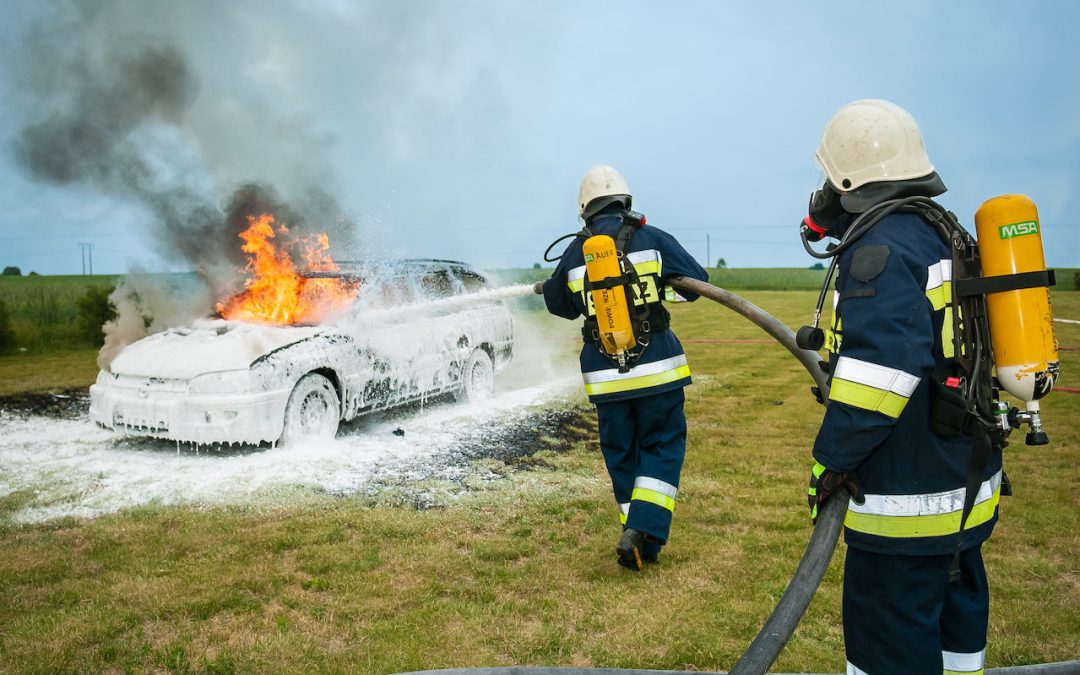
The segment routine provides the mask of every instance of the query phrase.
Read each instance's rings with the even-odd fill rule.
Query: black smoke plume
[[[200,158],[198,138],[185,125],[185,117],[199,93],[199,77],[178,45],[161,36],[122,34],[80,42],[76,33],[73,48],[58,52],[55,40],[28,43],[26,58],[37,62],[54,62],[50,70],[65,73],[47,86],[39,86],[37,108],[45,114],[24,126],[12,139],[13,156],[29,177],[48,184],[89,188],[139,205],[148,213],[148,233],[163,259],[184,262],[201,272],[214,293],[234,286],[237,272],[245,265],[237,234],[248,226],[247,217],[269,212],[296,233],[330,231],[335,250],[353,250],[353,231],[333,196],[319,186],[291,187],[299,197],[289,202],[267,181],[250,180],[230,190]],[[264,139],[270,147],[281,138]],[[304,161],[320,165],[318,157]]]

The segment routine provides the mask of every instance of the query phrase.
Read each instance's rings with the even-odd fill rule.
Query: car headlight
[[[189,393],[243,393],[250,390],[250,375],[248,370],[235,370],[210,373],[197,376],[190,381],[188,388]]]

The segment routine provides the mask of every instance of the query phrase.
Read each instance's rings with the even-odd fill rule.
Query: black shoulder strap
[[[625,256],[626,252],[634,233],[637,228],[630,224],[624,222],[621,226],[618,232],[615,240],[616,248],[619,254]]]

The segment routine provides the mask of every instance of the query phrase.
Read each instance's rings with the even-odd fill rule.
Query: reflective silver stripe
[[[623,516],[628,516],[631,504],[628,502],[626,503],[619,503],[618,505],[621,512]]]
[[[637,365],[626,373],[621,373],[615,368],[583,373],[584,384],[595,384],[636,378],[663,373],[687,365],[685,353],[677,356],[650,363]]]
[[[832,304],[834,311],[838,308],[839,303],[840,295],[839,291],[833,291]]]
[[[952,300],[951,280],[952,276],[952,261],[944,259],[928,267],[928,278],[926,286],[926,296],[935,311],[939,311],[949,305]]]
[[[963,509],[966,487],[953,490],[935,493],[908,495],[890,495],[866,494],[864,503],[860,505],[853,502],[849,503],[849,510],[856,513],[887,516],[911,516],[934,515],[952,513]],[[1001,470],[981,484],[976,497],[975,506],[991,499],[1001,484]]]
[[[867,672],[862,670],[854,665],[849,661],[847,663],[846,675],[870,675]]]
[[[626,255],[627,258],[630,263],[636,265],[646,262],[656,262],[662,264],[662,254],[657,249],[646,249],[640,251],[632,252]]]
[[[978,652],[972,653],[961,653],[946,651],[942,651],[944,669],[948,671],[971,673],[979,672],[984,668],[985,658],[985,649]]]
[[[673,499],[675,499],[678,491],[676,487],[666,482],[650,477],[640,476],[635,479],[634,488],[643,488],[657,492]]]
[[[943,259],[938,262],[928,267],[928,278],[925,290],[929,292],[934,289],[943,285],[944,282],[948,282],[952,280],[952,266],[953,264],[951,259]]]
[[[834,377],[864,385],[881,390],[890,391],[905,398],[909,398],[919,383],[920,379],[901,370],[891,368],[849,357],[841,356],[838,360]]]
[[[657,262],[662,268],[662,255],[659,250],[651,249],[632,252],[626,255],[627,260],[634,265],[650,262]],[[567,277],[567,283],[571,286],[585,278],[586,272],[586,266],[582,265],[568,270]]]

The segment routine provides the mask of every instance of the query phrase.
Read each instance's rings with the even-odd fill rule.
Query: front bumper
[[[196,394],[179,391],[153,391],[148,388],[99,383],[91,386],[90,418],[100,425],[128,435],[145,436],[195,443],[233,443],[254,444],[277,441],[283,430],[285,409],[289,398],[290,389],[256,393]]]

